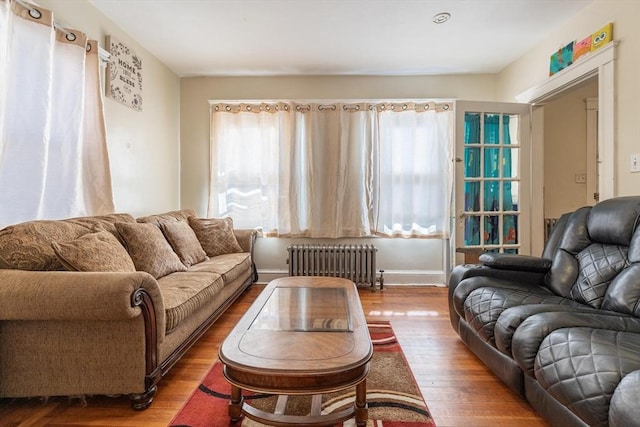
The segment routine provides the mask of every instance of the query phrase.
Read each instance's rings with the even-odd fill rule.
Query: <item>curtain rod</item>
[[[110,53],[98,45],[99,57],[101,61],[107,63],[110,57]],[[72,34],[67,28],[66,26],[62,25],[59,21],[54,19],[53,24],[54,28],[58,29],[68,35]],[[14,0],[18,3],[31,11],[34,6],[43,7],[35,3],[30,3],[23,0]]]

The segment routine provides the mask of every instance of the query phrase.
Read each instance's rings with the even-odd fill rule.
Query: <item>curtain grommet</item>
[[[71,32],[67,33],[66,33],[65,37],[68,41],[72,42],[76,40],[76,38],[77,38],[75,34]]]
[[[39,10],[32,8],[28,12],[30,16],[35,19],[39,19],[42,17],[42,13]]]

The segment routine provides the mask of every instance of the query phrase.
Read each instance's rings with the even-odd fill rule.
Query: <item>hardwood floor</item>
[[[390,320],[438,427],[455,426],[491,427],[510,426],[548,426],[526,402],[501,383],[460,341],[449,323],[446,288],[426,287],[402,287],[386,286],[383,291],[359,290],[367,320]],[[155,400],[149,409],[140,412],[132,411],[127,397],[98,397],[86,399],[86,404],[79,399],[54,398],[46,402],[36,399],[0,400],[0,426],[160,426],[166,426],[191,394],[216,358],[219,344],[239,319],[264,286],[254,285],[210,329],[178,363],[161,382]]]

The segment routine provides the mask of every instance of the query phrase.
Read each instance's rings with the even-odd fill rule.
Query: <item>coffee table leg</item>
[[[241,389],[233,384],[231,387],[231,398],[228,409],[228,412],[231,422],[236,422],[240,420],[242,416],[242,411],[243,399],[241,393]]]
[[[356,424],[359,427],[365,427],[367,423],[368,415],[368,408],[366,400],[366,379],[357,384],[356,387],[355,412]]]

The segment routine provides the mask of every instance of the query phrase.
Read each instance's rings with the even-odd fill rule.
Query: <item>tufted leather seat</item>
[[[563,216],[550,238],[541,258],[493,253],[480,255],[482,266],[457,266],[452,273],[449,294],[452,326],[471,350],[510,387],[527,398],[534,407],[553,425],[599,426],[616,425],[640,425],[640,420],[626,418],[639,413],[635,407],[626,407],[640,398],[640,389],[632,387],[640,378],[625,380],[628,375],[640,370],[640,231],[637,226],[640,218],[640,197],[621,197],[604,201],[593,207],[585,207]]]

